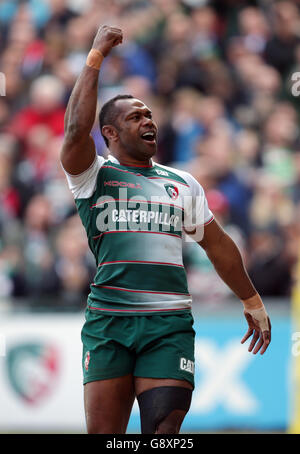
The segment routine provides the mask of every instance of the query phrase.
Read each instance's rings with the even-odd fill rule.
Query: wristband
[[[251,297],[244,300],[241,300],[246,310],[251,310],[263,308],[264,306],[260,296],[257,292],[255,295]]]
[[[103,54],[99,50],[92,48],[89,53],[86,60],[86,65],[95,69],[99,70],[101,66],[102,62],[104,58]]]

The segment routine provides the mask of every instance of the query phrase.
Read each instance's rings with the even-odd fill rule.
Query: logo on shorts
[[[194,362],[185,358],[180,358],[180,369],[190,373],[194,375],[195,371],[195,367]]]
[[[91,352],[87,351],[85,357],[84,366],[86,371],[88,371],[89,364],[90,360],[90,353]]]
[[[168,194],[171,199],[176,200],[178,198],[179,192],[178,188],[175,185],[171,184],[165,184],[164,186]]]

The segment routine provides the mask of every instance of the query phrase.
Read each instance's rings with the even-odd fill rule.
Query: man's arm
[[[87,63],[78,78],[74,87],[67,106],[65,117],[65,130],[64,141],[61,153],[61,162],[65,170],[72,175],[80,174],[90,167],[95,158],[96,151],[94,142],[90,134],[95,118],[97,104],[99,71],[103,58],[107,56],[111,49],[122,42],[122,31],[116,28],[107,26],[101,26],[98,31],[93,43],[92,49],[87,58]]]
[[[222,279],[244,304],[244,314],[248,324],[248,330],[241,342],[244,343],[253,333],[253,337],[248,350],[255,354],[260,350],[261,355],[265,352],[271,340],[271,326],[270,321],[260,297],[257,292],[250,279],[244,266],[240,251],[234,242],[226,233],[215,219],[205,227],[203,239],[198,243],[205,251],[208,257],[214,266],[217,272]],[[255,349],[253,349],[256,343]]]

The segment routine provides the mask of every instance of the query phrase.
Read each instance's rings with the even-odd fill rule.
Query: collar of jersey
[[[137,166],[122,166],[124,167],[128,167],[134,169],[138,168],[139,169],[149,169],[153,168],[155,164],[151,158],[151,166],[143,167],[142,165],[141,167]],[[113,155],[109,154],[108,156],[108,160],[116,164],[121,165],[120,163]]]

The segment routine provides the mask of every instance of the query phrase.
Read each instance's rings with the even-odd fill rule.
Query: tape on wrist
[[[265,309],[265,307],[258,293],[257,292],[254,296],[242,301],[245,311],[250,314],[252,318],[256,320],[259,326],[262,331],[269,331],[268,315]]]
[[[103,54],[99,50],[92,48],[89,53],[86,60],[86,65],[95,69],[99,70],[101,66],[102,62],[104,58]]]
[[[246,310],[258,324],[262,332],[265,331],[269,331],[268,315],[266,311],[264,305],[262,308],[258,309]]]
[[[244,300],[241,300],[243,304],[245,309],[248,310],[259,309],[263,307],[264,307],[263,303],[259,294],[257,292],[255,295],[251,297]]]

